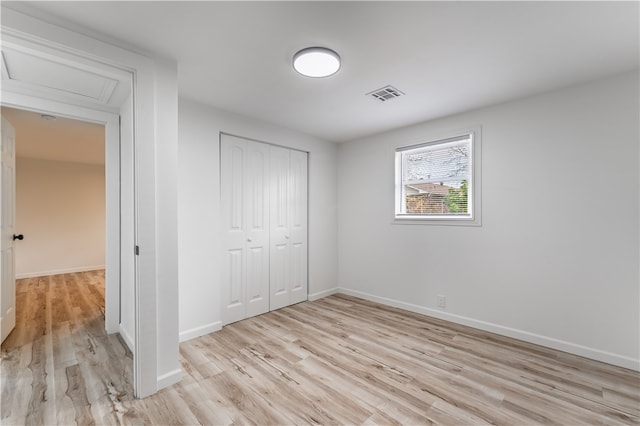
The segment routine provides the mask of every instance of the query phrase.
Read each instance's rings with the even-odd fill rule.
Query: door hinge
[[[135,255],[139,255],[140,252],[139,247],[137,244],[134,249],[134,251]]]

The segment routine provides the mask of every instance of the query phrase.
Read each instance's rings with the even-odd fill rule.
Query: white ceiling
[[[332,141],[341,142],[390,129],[637,69],[639,65],[639,2],[213,2],[30,2],[29,6],[3,1],[6,6],[55,15],[86,33],[104,35],[120,42],[178,61],[179,95],[234,112],[275,123]],[[342,70],[326,79],[311,79],[300,76],[290,67],[293,54],[301,48],[317,45],[331,47],[343,57]],[[364,94],[390,84],[407,94],[387,102],[375,101]]]
[[[14,126],[16,139],[16,157],[94,164],[105,164],[105,130],[103,125],[96,124],[60,117],[50,121],[43,119],[39,113],[4,107],[1,107],[1,114]]]

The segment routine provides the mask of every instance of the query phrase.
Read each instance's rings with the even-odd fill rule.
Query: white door
[[[5,340],[15,326],[15,263],[14,240],[15,195],[15,135],[13,127],[3,116],[1,122],[1,171],[0,175],[1,207],[1,261],[0,267],[1,291],[0,305],[1,341]]]
[[[290,193],[289,203],[290,217],[289,221],[290,261],[290,288],[289,305],[307,300],[308,296],[307,265],[308,258],[307,241],[307,208],[308,204],[307,197],[308,186],[307,181],[308,154],[303,152],[291,150],[290,155]]]
[[[267,312],[269,308],[269,151],[267,145],[227,135],[222,135],[221,144],[221,194],[223,255],[222,264],[222,281],[223,323],[226,324]]]
[[[270,290],[271,288],[270,310],[278,309],[307,299],[307,160],[307,154],[303,152],[272,146],[271,151],[271,234]]]
[[[290,150],[281,147],[271,146],[271,205],[270,256],[270,311],[289,305],[289,293],[291,277],[290,270],[290,231],[289,227],[290,219],[289,199],[290,183]]]
[[[269,311],[269,188],[268,182],[269,172],[269,146],[265,144],[247,141],[247,154],[246,193],[246,208],[244,214],[247,226],[246,265],[247,263],[246,300],[247,305],[246,318],[262,314]]]

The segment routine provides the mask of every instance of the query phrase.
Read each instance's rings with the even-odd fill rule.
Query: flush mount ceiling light
[[[334,51],[330,49],[322,47],[311,47],[300,50],[293,56],[293,68],[299,73],[305,76],[317,78],[330,76],[336,73],[340,68],[340,56]]]

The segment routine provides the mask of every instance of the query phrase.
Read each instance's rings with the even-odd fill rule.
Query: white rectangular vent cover
[[[372,91],[366,95],[381,102],[385,102],[392,99],[402,96],[404,93],[396,88],[389,85],[382,88]]]

